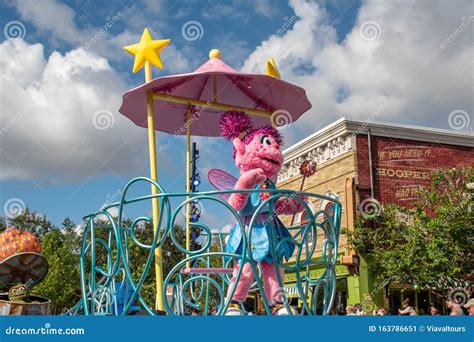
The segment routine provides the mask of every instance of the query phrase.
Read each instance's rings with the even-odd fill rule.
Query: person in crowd
[[[362,309],[362,305],[359,303],[358,303],[354,305],[355,314],[359,316],[364,316],[365,314],[365,313]]]
[[[432,316],[437,316],[441,315],[441,311],[442,311],[441,307],[439,303],[431,303],[430,308],[430,312]]]
[[[418,315],[418,314],[411,304],[410,300],[409,298],[405,298],[402,303],[402,309],[399,309],[399,315],[414,315],[412,316]]]
[[[355,306],[349,305],[347,306],[346,307],[346,315],[350,316],[354,316],[356,315],[354,307]]]
[[[471,298],[467,303],[463,305],[468,311],[469,316],[474,316],[474,298]]]
[[[448,299],[446,303],[448,308],[450,309],[450,316],[463,316],[465,315],[463,310],[462,307],[461,303],[458,298],[451,298],[453,299]]]
[[[387,311],[385,308],[379,308],[375,311],[375,315],[380,316],[386,316],[388,312]]]

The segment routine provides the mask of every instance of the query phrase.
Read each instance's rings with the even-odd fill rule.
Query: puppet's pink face
[[[263,169],[265,174],[268,178],[273,178],[280,171],[283,161],[283,157],[278,144],[272,136],[263,133],[261,134],[256,134],[250,143],[246,144],[238,138],[234,139],[233,143],[236,150],[235,161],[236,165],[242,172],[258,168]]]

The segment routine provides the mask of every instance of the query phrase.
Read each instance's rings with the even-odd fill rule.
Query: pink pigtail
[[[220,120],[219,125],[221,132],[221,136],[229,140],[232,140],[240,136],[243,137],[252,130],[252,125],[250,117],[246,113],[237,111],[228,111],[223,114]]]

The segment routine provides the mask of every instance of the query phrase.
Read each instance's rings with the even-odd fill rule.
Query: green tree
[[[63,221],[61,225],[62,225],[62,228],[65,232],[70,233],[74,232],[76,228],[76,224],[68,217],[66,217]]]
[[[7,221],[5,217],[1,217],[0,215],[0,233],[4,231],[5,229],[6,231],[7,225]]]
[[[19,230],[28,231],[37,235],[40,237],[53,230],[57,228],[49,221],[45,215],[41,215],[27,207],[21,214],[9,220],[9,226],[19,229]]]
[[[474,181],[474,167],[445,170],[438,170],[432,173],[430,186],[420,190],[420,200],[416,202],[413,208],[409,209],[393,205],[385,205],[377,217],[359,215],[353,235],[347,231],[350,243],[369,259],[372,272],[380,278],[422,287],[446,284],[446,279],[461,281],[467,280],[472,272],[474,244],[474,217],[473,194],[468,185]]]
[[[56,314],[61,312],[63,308],[71,308],[80,298],[80,283],[79,260],[80,256],[78,250],[79,237],[73,232],[68,232],[64,230],[53,230],[42,237],[42,245],[43,249],[42,254],[48,261],[49,265],[49,272],[43,281],[35,287],[34,292],[51,300],[51,313]]]

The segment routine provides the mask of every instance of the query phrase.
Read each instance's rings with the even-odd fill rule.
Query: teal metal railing
[[[310,315],[321,313],[325,315],[330,313],[334,302],[336,282],[335,268],[337,261],[341,211],[341,204],[337,199],[312,193],[280,189],[215,191],[194,193],[167,193],[159,184],[145,177],[132,179],[126,186],[119,202],[110,205],[95,213],[85,216],[80,260],[82,299],[69,313],[91,315],[125,315],[138,306],[154,316],[153,303],[147,302],[142,292],[145,281],[155,277],[147,278],[150,272],[154,275],[153,259],[155,249],[161,247],[167,239],[171,239],[173,246],[186,256],[164,275],[163,296],[165,300],[165,308],[168,315],[185,315],[189,309],[204,314],[224,315],[231,301],[225,296],[228,290],[231,298],[236,288],[228,289],[231,276],[232,260],[238,261],[240,266],[237,275],[239,280],[244,263],[249,262],[256,277],[251,291],[260,294],[265,312],[270,315],[271,309],[265,296],[259,266],[253,260],[251,247],[253,223],[263,210],[268,210],[268,218],[275,215],[274,202],[281,197],[291,197],[302,203],[306,211],[305,222],[289,227],[292,237],[275,244],[275,239],[270,235],[270,252],[276,256],[283,243],[289,241],[296,247],[291,261],[273,263],[273,267],[282,266],[284,270],[295,274],[295,285],[298,298],[302,303],[301,314]],[[203,223],[191,222],[191,227],[198,227],[204,240],[199,250],[187,250],[176,236],[174,228],[180,213],[190,201],[211,202],[220,207],[221,211],[235,219],[243,233],[242,248],[239,254],[224,252],[226,234],[214,231]],[[158,198],[160,210],[158,226],[162,228],[154,234],[151,243],[144,243],[137,238],[136,228],[152,221],[151,217],[141,216],[133,220],[130,226],[124,225],[124,209],[135,203],[149,202],[153,198]],[[238,193],[264,192],[272,194],[256,210],[246,229],[239,215],[220,195]],[[132,276],[130,248],[132,242],[148,254],[142,275],[138,279]],[[129,197],[130,189],[147,182],[158,189],[158,194]],[[299,196],[306,196],[309,202],[326,201],[332,205],[314,211]],[[310,271],[316,267],[324,269],[318,278],[311,278]],[[284,280],[278,276],[279,284],[285,299]],[[113,217],[110,213],[112,208],[118,208],[118,217]],[[286,299],[284,303],[289,312],[289,303]],[[180,203],[173,207],[172,202]],[[130,287],[124,292],[124,286]]]

